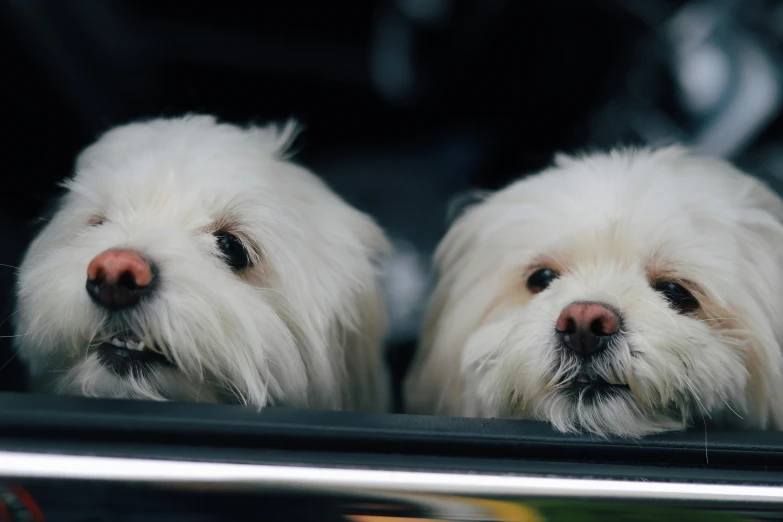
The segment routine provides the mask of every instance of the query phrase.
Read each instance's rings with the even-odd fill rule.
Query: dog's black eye
[[[248,267],[251,263],[251,259],[249,253],[241,241],[233,234],[225,232],[216,233],[217,244],[223,254],[228,265],[235,270],[241,270]]]
[[[532,273],[527,280],[527,286],[530,291],[534,293],[540,292],[547,288],[552,281],[558,277],[558,274],[552,270],[547,268],[541,268]]]
[[[670,303],[671,307],[681,313],[685,313],[694,311],[699,307],[699,303],[693,295],[681,285],[670,281],[662,281],[654,284],[653,288],[664,296]]]

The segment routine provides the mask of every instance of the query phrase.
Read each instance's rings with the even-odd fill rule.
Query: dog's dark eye
[[[235,270],[241,270],[247,268],[251,263],[251,259],[249,253],[241,241],[233,234],[225,232],[216,233],[217,244],[223,254],[228,265]]]
[[[699,303],[693,295],[681,285],[670,281],[662,281],[654,284],[653,288],[664,296],[669,302],[672,308],[681,313],[685,313],[693,311],[699,307]]]
[[[88,223],[90,226],[98,226],[103,224],[104,222],[104,218],[100,216],[96,215],[95,215],[90,218],[90,219]]]
[[[547,268],[541,268],[532,273],[527,280],[527,286],[530,291],[534,293],[540,292],[547,288],[552,281],[558,277],[558,274],[552,270]]]

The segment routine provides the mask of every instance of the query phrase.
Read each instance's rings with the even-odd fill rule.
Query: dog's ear
[[[365,226],[361,235],[368,253],[367,263],[373,265],[367,270],[359,270],[353,275],[358,277],[361,271],[363,280],[349,303],[347,312],[338,319],[338,337],[342,339],[346,374],[342,388],[342,408],[351,410],[373,412],[387,412],[391,410],[391,385],[386,360],[384,344],[387,332],[387,312],[384,295],[381,286],[380,267],[384,258],[393,254],[393,247],[381,228],[369,217],[364,216]]]
[[[748,411],[745,415],[751,415],[750,424],[763,428],[783,429],[783,401],[779,400],[783,393],[783,376],[779,335],[772,331],[769,325],[764,325],[757,321],[746,326],[749,333],[745,350],[744,358],[749,374],[746,403]]]
[[[342,407],[350,410],[372,412],[391,412],[391,384],[387,367],[384,344],[387,327],[387,315],[383,296],[379,284],[367,284],[356,297],[354,303],[358,325],[340,325],[341,334],[345,356],[346,374],[342,388]]]
[[[404,391],[406,410],[411,413],[427,413],[438,412],[443,414],[460,415],[462,411],[463,382],[459,374],[459,355],[455,352],[474,326],[471,316],[464,321],[445,323],[441,319],[447,314],[453,314],[454,306],[482,306],[464,299],[466,287],[460,283],[461,275],[475,269],[477,252],[481,251],[481,239],[497,220],[497,213],[485,203],[493,197],[487,193],[474,192],[457,200],[452,208],[459,208],[459,212],[453,211],[453,222],[435,252],[434,261],[437,283],[428,303],[419,343],[404,383]]]
[[[736,191],[745,193],[747,205],[740,215],[739,224],[741,229],[737,235],[743,264],[738,270],[749,302],[743,307],[745,328],[750,334],[747,341],[750,381],[748,403],[760,417],[761,424],[783,429],[783,369],[783,283],[783,200],[758,180],[743,175],[744,182]]]

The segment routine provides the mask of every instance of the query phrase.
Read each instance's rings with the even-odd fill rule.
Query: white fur
[[[474,205],[456,221],[435,253],[439,279],[424,327],[422,342],[405,386],[409,412],[483,417],[502,416],[550,421],[557,430],[633,437],[710,421],[756,428],[780,427],[783,422],[783,360],[780,343],[783,335],[783,202],[762,184],[719,159],[700,156],[676,146],[654,150],[622,150],[576,158],[559,155],[553,168],[515,183]],[[625,319],[620,343],[595,363],[594,370],[608,382],[629,385],[630,393],[615,395],[591,404],[562,390],[577,372],[577,358],[556,347],[555,323],[562,308],[575,301],[601,301],[617,309]],[[650,268],[665,270],[697,285],[704,294],[704,306],[727,311],[729,317],[702,318],[677,313],[647,280]],[[529,268],[542,260],[562,263],[563,275],[535,296],[524,287]]]
[[[30,247],[20,268],[16,348],[29,365],[36,389],[93,396],[183,400],[338,409],[385,410],[388,406],[388,386],[382,354],[385,312],[377,279],[376,256],[387,249],[387,240],[373,220],[346,204],[310,172],[286,160],[285,151],[294,127],[240,127],[218,123],[210,116],[190,116],[130,124],[111,130],[81,154],[57,212]],[[135,249],[154,261],[160,269],[159,292],[125,315],[128,324],[116,325],[112,316],[92,303],[85,289],[87,263],[98,254],[114,246]],[[122,379],[99,365],[94,348],[97,341],[127,327],[161,348],[177,366]],[[222,222],[229,222],[245,239],[257,262],[243,273],[234,273],[222,260],[213,233]],[[89,226],[92,215],[106,218],[101,226]]]

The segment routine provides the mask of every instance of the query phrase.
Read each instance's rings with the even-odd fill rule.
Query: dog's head
[[[292,127],[241,128],[219,123],[207,115],[136,123],[109,131],[81,154],[57,212],[29,248],[19,272],[16,347],[31,369],[34,381],[49,390],[98,396],[274,404],[349,407],[379,401],[371,387],[363,388],[380,362],[384,312],[376,281],[374,257],[386,247],[386,239],[374,222],[342,201],[311,173],[285,160],[285,148],[293,133]],[[343,386],[353,365],[365,368],[351,377],[355,390]],[[359,352],[360,362],[349,360],[352,350]]]
[[[726,416],[758,427],[781,418],[782,362],[779,342],[783,325],[783,203],[760,183],[719,160],[702,157],[672,146],[654,151],[622,151],[580,158],[559,157],[554,168],[518,182],[478,203],[457,220],[436,252],[440,278],[424,333],[422,352],[407,385],[412,407],[466,415],[501,415],[550,421],[559,430],[635,436]]]

